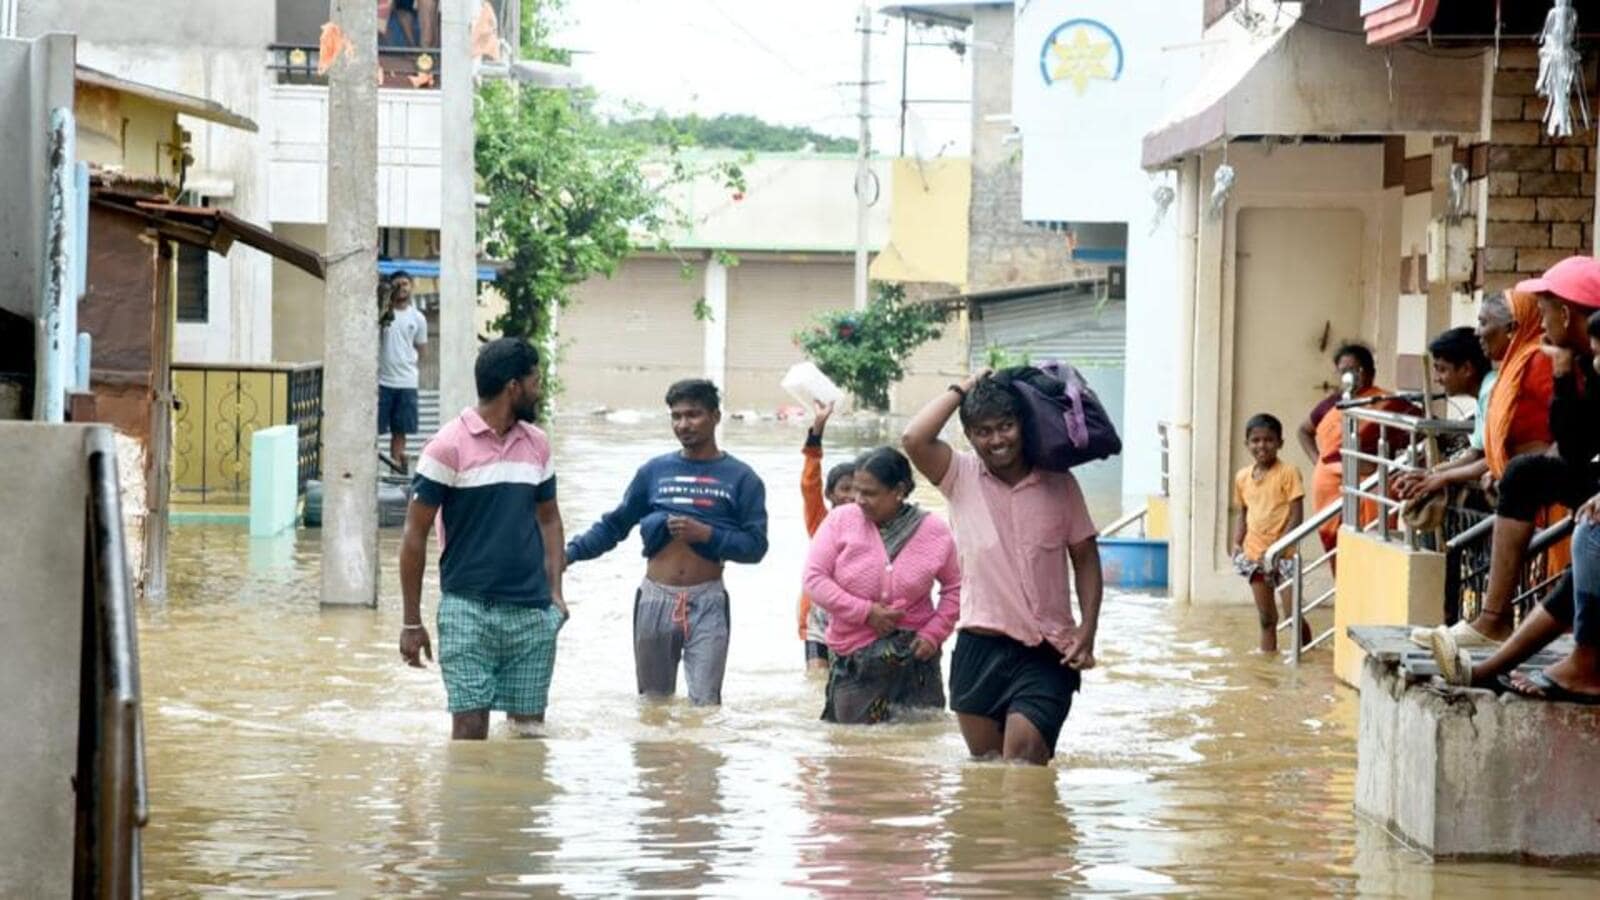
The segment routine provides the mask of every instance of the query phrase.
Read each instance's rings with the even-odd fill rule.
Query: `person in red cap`
[[[1510,670],[1549,643],[1574,620],[1572,577],[1564,578],[1542,608],[1531,614],[1513,637],[1510,603],[1526,558],[1540,508],[1559,503],[1594,518],[1594,497],[1600,490],[1600,468],[1593,462],[1600,449],[1600,371],[1595,368],[1596,353],[1600,348],[1600,262],[1591,257],[1571,257],[1555,265],[1541,277],[1520,282],[1515,290],[1537,294],[1546,342],[1543,351],[1549,356],[1555,381],[1550,413],[1551,432],[1556,442],[1549,452],[1518,457],[1511,462],[1501,482],[1492,537],[1489,583],[1482,610],[1474,620],[1435,630],[1432,645],[1446,679],[1458,684],[1481,683]],[[1561,693],[1557,682],[1542,685],[1519,678],[1506,680],[1512,688],[1543,696]],[[1473,667],[1467,647],[1498,646],[1497,653]]]

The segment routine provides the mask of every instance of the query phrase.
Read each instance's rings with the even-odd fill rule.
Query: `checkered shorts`
[[[1293,558],[1285,557],[1278,560],[1274,571],[1269,571],[1262,560],[1253,560],[1241,554],[1232,559],[1235,572],[1248,580],[1257,575],[1263,575],[1270,583],[1279,584],[1292,580],[1294,573],[1295,562]]]
[[[514,715],[539,715],[545,712],[556,652],[556,638],[564,619],[556,606],[541,607],[488,603],[446,592],[441,599],[438,612],[439,658],[451,713],[498,709]]]

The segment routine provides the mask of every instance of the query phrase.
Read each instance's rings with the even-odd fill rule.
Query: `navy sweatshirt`
[[[690,460],[675,452],[653,458],[638,470],[618,507],[585,532],[569,541],[565,551],[568,563],[593,559],[611,550],[628,535],[636,524],[640,526],[644,557],[653,557],[673,539],[666,524],[670,515],[690,516],[712,526],[711,540],[690,546],[697,554],[713,562],[757,563],[764,557],[768,549],[764,483],[749,466],[727,454],[713,460]]]

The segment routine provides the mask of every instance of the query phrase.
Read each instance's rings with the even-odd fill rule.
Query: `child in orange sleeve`
[[[814,535],[827,516],[829,508],[854,501],[853,482],[854,462],[836,464],[828,473],[825,487],[821,469],[823,432],[834,408],[832,404],[816,403],[814,416],[803,450],[804,459],[800,484],[804,510],[804,519],[808,535]],[[802,593],[800,600],[798,625],[799,637],[804,643],[808,669],[826,672],[831,664],[825,637],[828,614]]]

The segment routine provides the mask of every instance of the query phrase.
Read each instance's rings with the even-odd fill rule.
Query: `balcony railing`
[[[312,25],[317,19],[307,19],[297,8],[294,24],[286,27],[285,10],[280,6],[280,22],[279,41],[269,46],[271,58],[268,65],[280,84],[327,84],[326,76],[317,74],[321,53],[317,44],[310,42],[316,33]],[[409,89],[437,89],[440,84],[443,54],[438,46],[424,47],[380,41],[378,52],[382,79],[379,87]],[[520,43],[520,0],[488,0],[496,15],[502,60],[507,62]]]
[[[438,48],[385,48],[379,50],[379,68],[383,75],[380,88],[433,89],[439,87],[441,54]],[[277,73],[278,84],[303,84],[326,85],[328,76],[318,74],[320,51],[316,45],[297,45],[275,44],[269,47],[271,58],[268,68]]]
[[[320,427],[322,415],[322,368],[321,364],[252,366],[228,364],[174,364],[173,389],[176,406],[174,422],[172,496],[175,503],[211,506],[240,506],[249,503],[251,443],[255,430],[290,423],[298,428],[298,486],[303,492],[307,481],[320,475]]]

